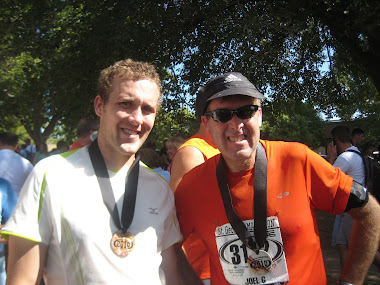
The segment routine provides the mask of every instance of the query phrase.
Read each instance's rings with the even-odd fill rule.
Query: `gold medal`
[[[122,230],[119,231],[113,234],[110,244],[112,250],[117,256],[121,257],[125,257],[133,250],[134,246],[134,237],[128,232],[124,234],[123,234]]]

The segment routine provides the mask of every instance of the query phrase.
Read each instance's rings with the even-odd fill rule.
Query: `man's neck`
[[[197,133],[205,138],[208,143],[213,146],[216,147],[214,143],[213,144],[213,140],[209,132],[208,132],[203,124],[204,123],[201,123],[200,127]]]
[[[231,172],[241,172],[249,169],[253,167],[255,163],[255,156],[256,152],[255,151],[251,157],[251,158],[244,160],[235,159],[233,160],[229,160],[228,158],[224,158],[225,163],[224,166]]]
[[[0,145],[0,150],[3,149],[8,149],[14,151],[15,151],[16,147],[11,145]]]
[[[351,143],[344,143],[343,142],[342,147],[344,150],[344,151],[349,148],[353,146]]]
[[[92,142],[89,138],[89,136],[85,137],[79,137],[78,136],[77,141],[80,145],[85,146],[91,143]]]
[[[347,149],[353,145],[350,143],[340,143],[339,150],[338,149],[339,155],[345,151]]]
[[[116,151],[117,150],[111,150],[111,151],[105,147],[102,146],[102,144],[101,140],[98,140],[98,145],[101,153],[105,162],[107,169],[113,171],[117,172],[123,167],[127,165],[128,165],[128,168],[132,165],[135,160],[135,155],[126,155]]]

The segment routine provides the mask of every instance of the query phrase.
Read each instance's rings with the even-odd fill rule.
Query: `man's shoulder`
[[[355,161],[353,162],[361,161],[362,154],[359,149],[355,146],[352,146],[348,148],[338,156],[339,159],[339,157],[343,158],[349,162]]]
[[[62,173],[67,169],[79,168],[88,167],[91,163],[88,152],[86,148],[83,148],[72,151],[59,154],[55,154],[47,157],[39,161],[34,167],[39,171],[43,170],[44,171],[50,172],[54,171],[58,171]]]
[[[209,178],[212,173],[216,173],[216,168],[219,162],[220,156],[220,154],[218,154],[208,159],[203,163],[195,167],[188,172],[183,176],[184,183],[203,183],[205,178]]]
[[[5,159],[9,162],[12,161],[23,164],[25,167],[32,168],[33,166],[30,161],[23,157],[19,154],[14,151],[7,149],[2,149],[4,150],[0,150],[0,158]]]
[[[188,139],[179,149],[178,151],[180,151],[186,149],[195,149],[202,153],[202,155],[206,157],[207,158],[209,158],[219,153],[219,151],[216,147],[206,140],[207,139],[202,136],[203,135],[197,134]]]
[[[290,156],[303,155],[307,152],[309,148],[305,145],[301,143],[297,142],[274,141],[265,140],[260,140],[260,141],[263,145],[266,151],[268,157],[275,157]]]

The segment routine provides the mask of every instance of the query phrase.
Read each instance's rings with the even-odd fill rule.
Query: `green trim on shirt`
[[[75,245],[76,244],[72,235],[69,224],[68,224],[66,219],[62,207],[61,209],[61,222],[62,230],[64,234],[64,241],[68,250],[69,251],[68,256],[70,256],[70,263],[73,269],[74,275],[75,273],[76,284],[85,284],[84,281],[83,271],[81,266],[80,259],[78,253],[78,251]]]

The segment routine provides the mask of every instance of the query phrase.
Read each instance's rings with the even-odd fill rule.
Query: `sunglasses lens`
[[[215,110],[214,114],[216,115],[214,116],[216,120],[223,123],[227,122],[231,119],[233,114],[230,110],[224,109],[218,109],[220,110]]]
[[[251,118],[253,114],[256,110],[257,109],[253,107],[255,106],[246,106],[242,107],[237,110],[236,109],[237,115],[240,119],[245,120]]]
[[[258,110],[259,106],[255,105],[248,105],[240,108],[236,110],[223,109],[219,109],[212,111],[206,113],[206,115],[212,116],[213,119],[218,122],[225,123],[232,119],[234,113],[236,113],[238,117],[239,118],[243,120],[250,119],[254,113]]]

